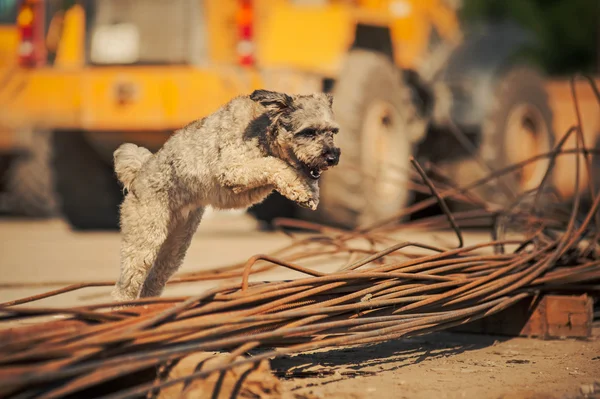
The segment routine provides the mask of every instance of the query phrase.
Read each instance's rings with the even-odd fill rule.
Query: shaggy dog
[[[250,95],[235,98],[211,115],[193,122],[173,134],[156,154],[130,143],[123,144],[114,153],[115,172],[127,193],[121,206],[121,229],[122,235],[120,276],[113,290],[113,298],[119,301],[131,300],[141,297],[160,296],[168,280],[179,268],[202,217],[205,207],[209,205],[216,209],[233,209],[246,208],[262,201],[274,190],[302,206],[315,210],[319,201],[318,179],[323,171],[338,163],[341,150],[334,145],[334,136],[339,128],[334,119],[331,96],[327,94],[293,95],[257,89]]]

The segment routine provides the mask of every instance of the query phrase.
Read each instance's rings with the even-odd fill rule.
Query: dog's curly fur
[[[113,290],[113,297],[120,301],[160,295],[169,278],[180,267],[206,206],[222,209],[246,208],[263,200],[274,190],[303,206],[315,210],[319,201],[318,178],[322,171],[338,163],[340,151],[334,144],[333,136],[339,130],[332,111],[332,96],[322,93],[292,96],[282,93],[256,89],[251,95],[235,98],[208,117],[196,121],[175,132],[156,154],[130,143],[123,144],[114,153],[115,172],[127,192],[121,207],[121,228],[122,238],[120,276]]]

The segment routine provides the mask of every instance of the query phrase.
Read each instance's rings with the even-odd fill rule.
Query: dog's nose
[[[339,149],[329,149],[325,154],[325,159],[328,165],[331,166],[337,165],[339,161],[340,151]]]

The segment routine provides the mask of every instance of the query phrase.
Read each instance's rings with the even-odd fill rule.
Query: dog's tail
[[[125,189],[129,191],[131,185],[144,163],[152,156],[152,153],[147,149],[131,143],[124,143],[113,153],[115,171],[119,180],[123,185]]]

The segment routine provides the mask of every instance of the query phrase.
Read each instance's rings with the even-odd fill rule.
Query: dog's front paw
[[[304,179],[300,178],[296,175],[291,178],[279,181],[276,183],[276,190],[285,197],[301,206],[315,211],[319,202],[319,190],[317,182],[308,182]]]
[[[317,209],[319,201],[318,192],[314,192],[313,190],[304,190],[299,193],[300,194],[298,198],[295,202],[299,205],[303,207],[314,211]]]

